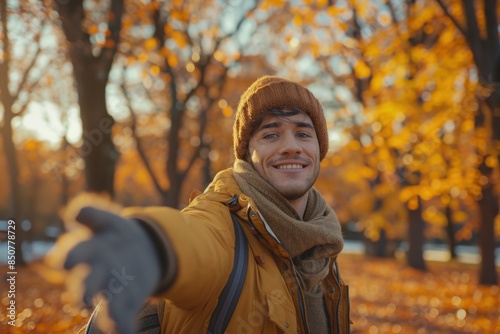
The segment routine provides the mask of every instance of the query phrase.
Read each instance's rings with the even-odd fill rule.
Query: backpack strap
[[[233,314],[240,296],[246,276],[248,261],[248,241],[235,215],[231,211],[231,217],[233,222],[235,235],[235,251],[232,271],[226,284],[221,294],[217,305],[213,313],[208,326],[207,334],[223,334]],[[230,201],[231,202],[236,199],[236,196]],[[228,203],[231,210],[231,203]]]

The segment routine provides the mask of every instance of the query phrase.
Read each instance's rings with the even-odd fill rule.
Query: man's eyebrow
[[[273,128],[277,128],[281,126],[283,124],[280,122],[271,122],[261,126],[257,131],[258,132],[266,129]],[[307,122],[293,122],[297,127],[302,128],[308,128],[314,130],[314,126],[311,123]]]
[[[302,127],[309,128],[314,130],[314,126],[311,123],[307,122],[296,122],[297,127]]]
[[[282,123],[278,122],[272,122],[265,124],[258,128],[257,132],[267,129],[272,128],[276,128],[280,127]]]

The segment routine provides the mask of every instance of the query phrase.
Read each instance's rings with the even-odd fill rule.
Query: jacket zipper
[[[337,261],[334,262],[335,270],[335,276],[337,279],[337,283],[339,287],[339,298],[337,301],[337,309],[335,313],[336,313],[337,323],[337,330],[339,334],[342,333],[340,329],[340,320],[339,315],[340,307],[340,303],[342,300],[342,285],[340,281],[340,276],[339,269],[337,263]],[[346,325],[347,333],[349,333],[351,324],[350,323],[349,312],[350,314],[351,303],[349,299],[349,292],[347,289],[347,323]]]
[[[299,283],[298,282],[296,271],[292,259],[288,258],[289,262],[290,260],[291,268],[292,272],[297,289],[299,302],[299,309],[301,316],[304,329],[304,334],[308,334],[309,332],[307,322],[307,318],[305,314],[304,303],[302,292],[302,290]]]
[[[342,290],[339,284],[339,297],[337,301],[336,314],[336,321],[337,333],[341,334],[340,327],[340,320],[339,318],[340,304],[342,297]]]
[[[301,288],[297,278],[296,273],[295,267],[291,258],[287,257],[290,262],[290,270],[292,270],[292,274],[297,288],[299,303],[299,309],[304,329],[304,334],[309,334],[309,330],[307,324],[307,319],[305,314],[304,305],[304,301]],[[282,244],[269,226],[265,219],[259,211],[255,210],[261,220],[264,224],[264,227],[269,234],[273,237],[278,244],[286,250],[286,249]],[[253,225],[251,217],[252,216],[249,209],[248,214],[248,221]]]

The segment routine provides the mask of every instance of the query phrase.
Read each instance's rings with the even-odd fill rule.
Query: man
[[[299,84],[277,77],[265,76],[253,83],[242,96],[237,109],[233,132],[235,162],[232,168],[219,172],[204,193],[195,198],[181,211],[165,207],[127,208],[121,216],[88,207],[81,210],[77,219],[95,232],[93,238],[76,246],[69,254],[65,265],[68,269],[82,262],[90,264],[92,269],[85,283],[85,301],[104,289],[109,300],[109,312],[119,333],[133,333],[135,316],[149,296],[159,296],[162,304],[159,320],[162,333],[345,333],[349,332],[349,309],[347,288],[341,280],[336,267],[336,259],[343,246],[340,225],[333,210],[313,186],[320,169],[320,162],[328,152],[328,132],[321,105],[311,92]],[[236,268],[245,273],[243,278],[232,278]],[[232,303],[224,303],[228,293],[237,296]],[[219,316],[228,318],[223,322],[216,322]],[[241,292],[235,292],[237,284],[241,284]],[[243,269],[240,263],[247,258]],[[240,255],[241,249],[249,255]]]

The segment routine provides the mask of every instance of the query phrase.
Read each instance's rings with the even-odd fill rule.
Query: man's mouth
[[[275,167],[278,169],[303,169],[304,167],[303,165],[299,164],[287,164],[283,165],[279,165]]]

